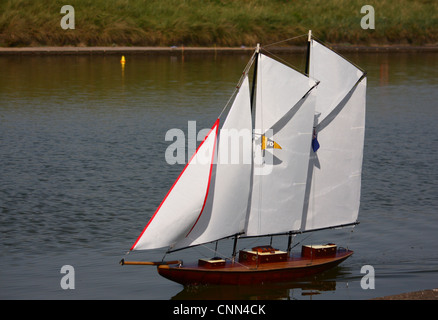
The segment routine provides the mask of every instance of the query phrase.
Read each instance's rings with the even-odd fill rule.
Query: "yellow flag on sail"
[[[261,146],[262,150],[268,149],[269,148],[278,149],[282,149],[280,145],[274,141],[269,139],[264,135],[262,137],[262,144]]]

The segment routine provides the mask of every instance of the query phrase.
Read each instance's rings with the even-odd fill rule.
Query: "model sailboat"
[[[224,119],[218,118],[130,250],[144,250],[168,247],[170,252],[227,238],[235,237],[232,258],[199,259],[195,264],[186,264],[181,261],[137,262],[122,260],[122,264],[156,265],[160,275],[184,285],[195,284],[251,284],[292,280],[323,271],[338,264],[352,255],[353,251],[330,244],[303,247],[298,254],[290,253],[292,235],[306,232],[357,224],[360,196],[362,159],[364,139],[366,76],[364,72],[336,53],[312,38],[309,31],[308,46],[308,63],[304,74],[264,54],[263,49],[258,46],[245,69],[236,89],[233,102]],[[282,234],[289,235],[288,247],[284,252],[265,245],[248,250],[240,250],[238,259],[236,251],[237,239],[241,237],[257,237]],[[252,84],[248,78],[252,65],[254,70]]]

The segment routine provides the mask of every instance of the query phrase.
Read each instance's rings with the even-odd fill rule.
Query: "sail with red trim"
[[[174,246],[171,248],[175,250],[181,248],[209,242],[228,237],[237,234],[243,233],[248,206],[248,198],[250,191],[250,185],[252,158],[252,139],[249,85],[248,76],[245,77],[221,129],[218,136],[217,160],[214,166],[210,187],[204,211],[191,232]]]
[[[131,249],[132,250],[160,248],[172,245],[187,235],[196,223],[203,211],[209,190],[219,124],[219,119],[218,119],[183,170],[146,226]]]
[[[213,241],[243,232],[245,223],[250,185],[251,166],[252,130],[248,76],[243,81],[227,116],[218,134],[219,120],[217,120],[204,142],[198,149],[193,157],[181,174],[131,250],[150,249],[168,246],[173,249],[190,246]],[[200,154],[212,161],[199,164],[197,160]]]

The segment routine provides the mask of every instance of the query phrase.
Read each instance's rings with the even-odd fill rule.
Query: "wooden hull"
[[[284,261],[276,262],[267,262],[258,264],[242,262],[243,261],[235,262],[228,261],[223,265],[213,267],[197,264],[180,266],[160,265],[157,268],[159,274],[168,279],[184,285],[202,285],[206,284],[217,285],[250,285],[266,283],[275,283],[292,281],[319,273],[334,267],[352,255],[353,251],[345,249],[338,249],[335,254],[324,257],[311,257],[300,255],[288,257]]]

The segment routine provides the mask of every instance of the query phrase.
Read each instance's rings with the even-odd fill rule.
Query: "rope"
[[[280,41],[266,45],[263,46],[264,48],[275,45],[285,42],[293,40],[304,36],[308,36],[307,32],[306,34],[301,35],[294,37],[290,38]]]
[[[206,245],[208,244],[201,244],[200,246],[205,248],[213,252],[215,252],[215,256],[219,256],[223,258],[225,259],[223,260],[231,260],[228,256],[217,251],[217,247],[215,251]],[[233,262],[239,265],[248,269],[250,269],[251,268],[247,266],[240,263],[236,261]]]
[[[237,84],[235,89],[229,99],[220,113],[218,117],[219,118],[221,117],[223,113],[235,96],[240,89],[240,87],[248,73],[252,65],[255,58],[256,53],[254,52],[246,66],[243,71],[242,75],[239,80]]]
[[[308,236],[301,240],[297,243],[291,247],[291,250],[300,244],[307,239],[313,235],[312,233],[308,235]]]
[[[276,59],[280,61],[291,68],[298,72],[302,73],[302,71],[298,70],[297,67],[296,67],[285,60],[276,55],[270,51],[265,49],[265,47],[262,47],[261,50],[276,58]]]
[[[244,79],[248,74],[249,70],[251,67],[255,59],[257,52],[254,52],[249,61],[244,69],[244,70],[241,77],[238,82],[234,91],[227,102],[222,110],[219,115],[218,118],[220,118],[231,102],[239,90],[242,83]],[[262,49],[283,62],[284,63],[290,67],[298,71],[296,68],[286,61],[273,54],[273,53],[265,49],[265,48],[278,44],[289,41],[309,35],[307,33],[302,35],[301,35],[276,42],[266,45],[261,48]]]
[[[352,235],[354,231],[355,226],[353,226],[350,231],[349,234],[349,236],[347,242],[347,248],[348,250],[351,241]]]

